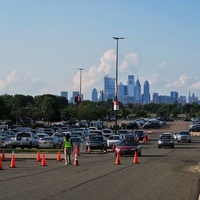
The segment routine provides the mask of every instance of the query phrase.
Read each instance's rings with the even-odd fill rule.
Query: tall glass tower
[[[144,83],[144,87],[143,98],[143,102],[144,104],[148,104],[150,101],[150,97],[149,86],[149,82],[146,80]]]

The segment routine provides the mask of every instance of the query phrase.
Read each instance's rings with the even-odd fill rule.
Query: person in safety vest
[[[65,138],[63,142],[64,153],[65,157],[65,165],[71,164],[71,154],[73,149],[73,145],[72,140],[70,137],[70,135],[71,134],[67,133]]]

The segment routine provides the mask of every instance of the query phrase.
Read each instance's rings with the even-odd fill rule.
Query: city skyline
[[[118,101],[122,102],[123,104],[132,103],[139,103],[146,104],[154,102],[152,103],[173,103],[177,101],[182,104],[188,103],[195,102],[199,103],[199,100],[197,96],[193,93],[189,92],[187,97],[181,94],[177,91],[170,91],[170,94],[164,94],[164,95],[157,93],[159,92],[150,93],[150,87],[151,87],[147,79],[144,83],[140,85],[140,81],[138,77],[136,81],[134,75],[128,75],[127,80],[127,84],[123,84],[122,82],[119,83],[118,88]],[[84,99],[84,94],[82,94],[82,100],[88,100],[96,102],[101,101],[106,101],[110,99],[114,100],[115,96],[115,79],[113,78],[108,75],[104,77],[104,90],[99,91],[95,88],[92,89],[91,94],[91,98],[89,99]],[[67,99],[72,103],[76,102],[75,101],[75,97],[78,96],[79,92],[74,90],[72,96]],[[61,96],[67,97],[66,96],[66,92],[68,97],[68,91],[61,91]]]
[[[169,95],[171,91],[177,91],[184,96],[188,96],[189,91],[200,97],[200,58],[198,54],[200,50],[200,38],[199,34],[200,30],[200,14],[199,9],[200,5],[200,1],[193,1],[193,3],[183,0],[181,2],[172,0],[164,1],[129,0],[124,2],[119,0],[83,1],[78,0],[73,2],[48,0],[38,1],[10,0],[8,1],[1,1],[0,6],[1,35],[0,40],[0,66],[1,70],[0,79],[0,94],[21,94],[34,96],[38,95],[47,94],[60,95],[60,91],[68,91],[70,95],[74,91],[79,91],[80,85],[80,72],[78,69],[84,69],[82,72],[82,85],[81,89],[85,99],[91,99],[91,92],[94,87],[99,91],[103,90],[103,77],[109,74],[111,77],[115,77],[116,52],[116,42],[112,37],[124,37],[125,39],[119,41],[119,61],[118,82],[126,83],[128,74],[133,74],[138,78],[142,84],[147,79],[151,87],[150,90],[151,95],[156,92],[162,95]]]

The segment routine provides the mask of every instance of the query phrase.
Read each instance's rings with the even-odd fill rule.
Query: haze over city
[[[134,75],[135,79],[139,78],[142,87],[145,80],[149,81],[151,97],[154,91],[162,95],[169,95],[171,91],[177,91],[179,95],[188,96],[189,91],[200,98],[200,58],[199,54],[200,50],[200,15],[199,11],[200,1],[172,0],[165,1],[151,0],[153,1],[143,0],[138,1],[134,0],[120,1],[119,0],[85,1],[44,0],[42,1],[10,0],[8,1],[0,1],[0,21],[1,25],[0,38],[0,94],[21,94],[34,96],[44,94],[49,94],[60,95],[61,91],[68,91],[69,98],[73,91],[79,91],[80,80],[79,78],[80,74],[78,68],[83,68],[82,73],[82,93],[85,99],[91,100],[91,94],[93,87],[99,91],[103,89],[103,79],[107,74],[111,77],[115,77],[116,60],[116,40],[113,40],[112,36],[123,37],[126,39],[119,41],[119,62],[118,83],[127,84],[127,79],[128,75]]]

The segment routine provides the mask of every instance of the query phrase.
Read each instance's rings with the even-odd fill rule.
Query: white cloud
[[[83,94],[88,92],[91,93],[91,90],[95,87],[97,86],[102,88],[103,86],[103,78],[105,75],[112,74],[115,68],[114,69],[115,57],[115,51],[111,49],[107,51],[106,51],[100,59],[100,63],[99,66],[92,66],[88,71],[82,70],[81,75],[82,73],[81,80],[81,89]],[[79,91],[80,87],[80,71],[77,71],[76,75],[73,78],[73,85],[72,89],[78,91]]]
[[[188,85],[191,80],[192,80],[191,77],[186,74],[183,74],[179,76],[181,77],[177,78],[179,79],[170,85],[173,87],[177,87],[176,88],[182,87]]]
[[[197,82],[189,86],[190,89],[194,89],[199,90],[200,88],[200,81]]]
[[[0,80],[0,89],[1,93],[14,94],[24,94],[24,95],[28,94],[33,95],[33,93],[37,95],[38,93],[42,93],[39,91],[42,91],[45,85],[43,80],[33,77],[33,75],[29,73],[25,73],[21,74],[17,72],[15,70],[8,74],[5,80]]]
[[[138,73],[139,69],[139,64],[140,64],[139,62],[138,55],[134,53],[130,53],[130,54],[124,56],[124,60],[120,66],[119,69],[122,74],[125,73],[130,72],[131,70],[131,74],[136,73]]]

